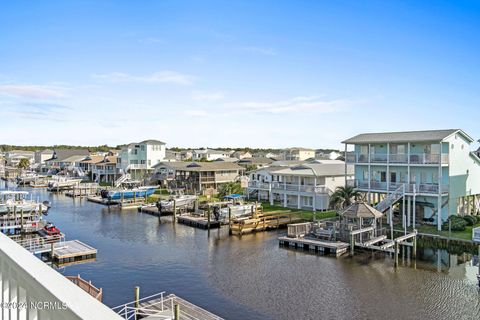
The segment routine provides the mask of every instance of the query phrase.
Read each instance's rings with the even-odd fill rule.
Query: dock
[[[276,229],[287,226],[289,224],[290,224],[302,221],[302,219],[294,214],[289,210],[278,210],[280,211],[264,212],[259,212],[255,213],[250,217],[232,219],[230,223],[230,230],[231,234],[236,235],[240,235],[253,232],[264,231],[270,229]]]
[[[96,195],[98,191],[99,185],[98,183],[82,183],[77,186],[73,186],[73,188],[65,193],[66,196],[74,198],[79,197],[85,197],[93,195]]]
[[[87,201],[109,206],[117,206],[122,209],[137,209],[141,207],[145,204],[144,198],[142,197],[137,197],[136,199],[132,198],[133,199],[115,200],[109,200],[100,196],[87,196]]]
[[[132,319],[135,315],[139,318],[147,320],[148,319],[166,319],[203,320],[222,320],[224,319],[208,311],[173,294],[165,295],[165,291],[157,294],[140,299],[137,295],[137,300],[112,308],[115,311],[123,318],[128,319]],[[137,286],[138,292],[139,294],[139,289]]]
[[[333,241],[327,241],[310,238],[293,238],[284,236],[278,238],[279,242],[281,246],[291,247],[296,249],[309,250],[307,251],[328,255],[326,254],[331,254],[338,257],[347,252],[350,246],[347,242]]]
[[[53,257],[54,262],[59,264],[75,262],[79,260],[93,259],[96,258],[97,253],[97,249],[94,248],[78,240],[72,240],[70,241],[66,241],[62,244],[63,243],[58,243],[54,244]]]
[[[190,215],[181,215],[177,216],[177,218],[178,223],[194,227],[203,229],[207,229],[210,227],[211,229],[216,228],[220,228],[221,225],[219,221],[211,220],[209,222],[207,217]]]

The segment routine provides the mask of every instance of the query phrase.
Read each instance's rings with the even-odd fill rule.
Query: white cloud
[[[67,96],[66,92],[66,88],[56,86],[44,85],[20,84],[7,84],[3,85],[0,85],[0,94],[6,95],[19,98],[40,99],[48,99],[63,98]]]
[[[290,99],[270,102],[264,102],[254,101],[234,103],[231,105],[236,108],[243,108],[253,112],[262,113],[277,114],[292,113],[304,111],[313,111],[323,113],[340,112],[352,106],[356,101],[344,99],[326,100],[316,96],[298,96]]]
[[[273,48],[269,48],[259,47],[250,46],[248,47],[244,47],[240,49],[243,51],[264,55],[271,56],[277,55],[277,53]]]
[[[187,85],[192,84],[195,78],[192,76],[173,71],[165,70],[166,71],[161,71],[148,75],[142,75],[138,76],[125,73],[118,72],[114,72],[106,74],[93,74],[92,77],[96,79],[99,79],[117,83],[120,82],[130,82],[153,83],[167,83],[183,85]]]
[[[192,99],[198,101],[215,101],[222,100],[225,96],[223,92],[219,91],[212,92],[198,91],[194,91],[192,94]]]

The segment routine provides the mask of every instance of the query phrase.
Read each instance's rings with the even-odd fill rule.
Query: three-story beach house
[[[436,224],[439,231],[443,222],[447,220],[449,215],[458,214],[478,214],[480,207],[480,158],[471,150],[473,139],[461,129],[440,130],[360,134],[344,141],[347,164],[355,164],[355,173],[354,186],[360,191],[365,193],[367,201],[372,204],[377,204],[377,208],[382,211],[390,211],[393,206],[399,203],[402,213],[402,224],[415,227],[416,222]],[[347,152],[349,145],[353,145],[353,152]]]
[[[133,179],[147,177],[154,171],[153,166],[165,159],[166,151],[165,143],[157,140],[147,140],[137,143],[131,143],[121,149],[117,162],[117,167],[121,173],[129,173]]]

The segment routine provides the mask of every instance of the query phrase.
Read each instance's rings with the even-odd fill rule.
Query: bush
[[[448,231],[449,229],[449,221],[451,221],[451,230],[454,231],[464,231],[467,225],[467,223],[463,217],[461,216],[450,216],[446,222],[442,225],[442,229],[445,231]]]
[[[477,219],[473,216],[469,215],[465,216],[463,218],[465,221],[467,225],[468,226],[472,226],[477,223]]]

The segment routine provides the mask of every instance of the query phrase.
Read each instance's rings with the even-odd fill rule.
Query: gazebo
[[[340,220],[340,235],[342,239],[349,239],[352,231],[363,230],[369,229],[374,236],[378,236],[377,231],[378,229],[382,229],[382,218],[384,214],[368,204],[362,201],[359,201],[354,203],[345,209],[339,212]],[[361,238],[361,233],[359,233],[359,234]]]

